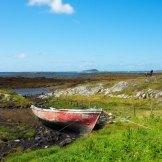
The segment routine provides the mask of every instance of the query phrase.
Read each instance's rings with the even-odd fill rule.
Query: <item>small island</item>
[[[89,69],[91,70],[85,70],[81,72],[83,73],[96,73],[100,72],[96,69]]]

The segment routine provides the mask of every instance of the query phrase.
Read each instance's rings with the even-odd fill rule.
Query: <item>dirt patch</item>
[[[2,159],[9,154],[22,151],[29,149],[47,148],[54,145],[57,145],[61,147],[65,146],[68,144],[69,144],[79,137],[79,135],[77,134],[72,133],[68,132],[59,132],[48,128],[43,125],[37,128],[36,129],[36,134],[34,138],[30,140],[26,139],[19,139],[0,143],[0,159]]]
[[[21,123],[25,124],[35,127],[33,126],[37,126],[41,124],[40,123],[33,115],[32,112],[29,108],[27,109],[0,109],[0,120],[5,121],[4,124],[3,122],[4,126],[6,121],[6,123],[19,124]]]

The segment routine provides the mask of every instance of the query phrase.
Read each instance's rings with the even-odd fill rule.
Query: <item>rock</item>
[[[73,88],[69,88],[62,90],[59,89],[54,91],[54,92],[39,96],[39,98],[43,98],[41,99],[47,98],[51,96],[59,97],[62,96],[71,96],[75,95],[88,96],[92,96],[98,94],[107,95],[105,96],[114,97],[127,99],[131,98],[140,99],[159,98],[162,98],[162,91],[158,90],[154,90],[150,89],[140,91],[133,95],[121,94],[117,95],[114,93],[119,92],[120,92],[127,88],[129,86],[134,86],[138,85],[133,83],[127,84],[129,83],[125,81],[121,81],[119,82],[113,86],[109,88],[104,88],[104,84],[103,83],[99,83],[94,85],[87,85],[89,84],[81,85],[77,86]]]
[[[146,94],[144,94],[146,93],[142,94],[142,99],[145,99],[146,98]]]
[[[100,92],[104,89],[103,88],[102,84],[98,84],[94,86],[84,85],[78,86],[73,88],[69,88],[64,90],[57,90],[54,92],[54,96],[56,97],[60,97],[62,95],[66,96],[67,94],[68,96],[77,95],[90,96]]]
[[[59,145],[61,146],[65,146],[73,141],[72,140],[71,138],[66,138],[66,139],[60,142]]]
[[[157,98],[158,98],[162,97],[162,91],[157,90],[147,89],[148,90],[144,90],[137,92],[134,96],[134,98],[141,99]]]
[[[116,84],[112,87],[111,86],[110,90],[112,93],[117,92],[119,92],[123,90],[128,87],[128,83],[124,81],[122,81]]]
[[[17,140],[13,140],[16,142],[20,142],[20,140],[18,138]]]
[[[68,96],[76,95],[91,96],[97,94],[103,94],[105,95],[116,92],[119,92],[125,89],[128,85],[128,83],[124,81],[122,81],[118,83],[113,86],[114,87],[104,89],[103,84],[101,83],[94,85],[95,86],[89,85],[83,85],[77,86],[73,88],[69,88],[64,90],[57,90],[52,94],[56,97],[60,97],[61,95]],[[44,97],[52,95],[50,94],[49,94],[45,96],[40,96],[41,98]]]
[[[120,95],[115,96],[119,98],[125,98],[123,99],[131,98],[129,96],[124,94],[120,94]]]
[[[45,99],[51,96],[53,96],[53,92],[50,93],[49,93],[42,95],[38,96],[38,98],[43,99]]]
[[[136,92],[138,93],[134,96],[137,98],[140,98],[141,94],[141,92]]]

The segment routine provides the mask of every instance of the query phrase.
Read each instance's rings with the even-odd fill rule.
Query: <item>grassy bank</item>
[[[148,115],[152,114],[152,113],[156,115],[157,114],[162,113],[162,101],[154,99],[144,99],[146,100],[141,99],[135,100],[137,99],[130,99],[114,98],[98,95],[89,97],[81,96],[76,96],[62,97],[58,99],[54,97],[49,97],[46,103],[46,105],[49,107],[62,108],[89,108],[87,107],[91,108],[94,107],[101,108],[105,111],[113,113],[116,116],[130,116],[132,117],[137,116]]]
[[[40,161],[44,162],[63,161],[71,162],[76,161],[90,161],[94,162],[101,161],[105,162],[108,161],[158,161],[162,160],[162,139],[161,141],[162,131],[161,127],[162,121],[161,115],[162,113],[162,105],[161,101],[155,100],[140,100],[126,99],[112,98],[101,96],[92,96],[88,98],[79,96],[73,96],[71,97],[64,97],[57,99],[52,97],[47,100],[48,106],[59,107],[69,107],[73,108],[74,106],[79,107],[80,104],[86,107],[94,105],[98,107],[102,107],[104,111],[111,112],[117,117],[116,121],[117,122],[111,125],[108,125],[103,129],[99,131],[94,131],[89,135],[81,138],[72,144],[64,148],[55,147],[33,151],[28,151],[22,154],[16,154],[8,158],[7,161],[13,162],[22,161],[22,162],[27,161]],[[122,118],[127,119],[128,117],[131,122],[121,119]]]
[[[162,134],[161,123],[162,125],[162,119],[159,117],[151,117],[147,118],[140,119],[134,119],[135,122],[144,125],[148,127],[148,129],[140,127],[134,124],[117,122],[116,124],[110,125],[103,129],[97,132],[93,132],[93,133],[85,137],[83,137],[78,140],[71,145],[64,148],[54,147],[52,148],[33,151],[29,151],[21,155],[16,155],[9,157],[7,161],[12,162],[16,162],[20,161],[25,162],[29,161],[36,162],[53,162],[55,161],[60,162],[65,161],[69,162],[76,161],[80,162],[83,161],[90,161],[94,162],[101,161],[105,162],[108,161],[146,161],[144,162],[153,161],[158,161],[162,160],[162,142],[161,138]]]
[[[0,89],[0,144],[5,144],[6,142],[23,139],[30,139],[34,137],[35,133],[35,129],[34,124],[35,120],[34,120],[30,111],[28,108],[30,107],[31,101],[7,89]]]
[[[6,142],[11,140],[24,139],[29,139],[33,138],[35,134],[35,130],[31,127],[27,125],[23,124],[18,124],[20,125],[7,125],[3,126],[5,125],[0,125],[0,141],[2,142]]]
[[[53,97],[48,97],[44,103],[46,107],[65,108],[93,108],[91,107],[102,108],[106,112],[110,112],[116,116],[115,123],[106,126],[102,129],[98,131],[94,131],[90,134],[80,138],[70,145],[63,148],[58,147],[54,146],[50,148],[37,150],[28,150],[22,153],[13,154],[7,157],[7,161],[12,162],[26,162],[30,161],[35,162],[74,162],[72,161],[81,162],[88,161],[96,162],[100,161],[105,162],[110,161],[115,162],[113,161],[133,162],[131,161],[142,162],[147,162],[162,161],[162,127],[161,129],[162,121],[162,102],[161,98],[147,98],[143,99],[131,98],[124,98],[112,97],[101,94],[96,94],[91,96],[78,95],[70,96],[65,96],[61,95],[59,98]],[[150,88],[154,90],[161,90],[162,80],[161,75],[154,80],[147,82],[145,78],[139,77],[128,79],[129,86],[122,91],[116,94],[122,94],[131,95],[139,91],[146,90]],[[102,79],[102,81],[106,86],[110,87],[117,83],[121,78],[116,80],[110,80]],[[92,85],[98,84],[98,81],[94,81],[92,82],[83,83]]]
[[[9,90],[5,89],[0,89],[0,108],[23,108],[30,107],[28,106],[32,103],[30,101],[23,97]]]

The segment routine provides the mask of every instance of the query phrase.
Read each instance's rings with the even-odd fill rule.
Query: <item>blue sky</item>
[[[131,70],[148,70],[153,69],[157,70],[162,69],[162,0],[76,0],[16,0],[16,2],[12,0],[1,0],[0,11],[0,71],[80,71],[82,70],[96,68],[100,70],[114,71]]]

